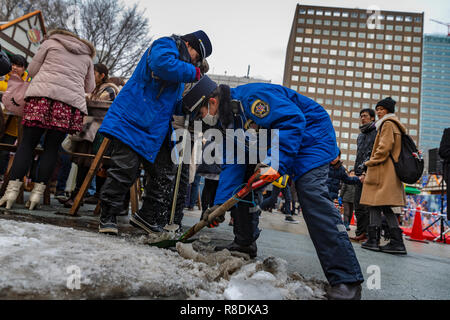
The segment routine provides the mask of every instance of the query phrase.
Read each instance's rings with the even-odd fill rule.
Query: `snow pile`
[[[263,261],[249,260],[244,256],[236,256],[225,250],[216,253],[196,251],[191,244],[179,244],[178,249],[180,253],[148,246],[146,237],[134,238],[105,236],[100,234],[49,225],[15,221],[1,219],[0,226],[0,299],[90,299],[144,297],[153,298],[194,299],[322,299],[324,294],[322,283],[309,282],[298,275],[287,276],[285,261],[277,258],[268,258]]]

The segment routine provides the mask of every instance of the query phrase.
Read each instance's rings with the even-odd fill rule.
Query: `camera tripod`
[[[439,222],[440,222],[440,235],[434,239],[433,238],[433,242],[436,242],[439,238],[441,242],[446,243],[446,234],[450,232],[450,227],[449,222],[445,220],[444,213],[444,186],[445,180],[444,182],[444,178],[442,175],[441,186],[441,213],[438,219],[437,219],[432,223],[422,230],[425,231],[435,224]],[[445,227],[446,224],[449,228],[447,231],[444,231]],[[446,200],[449,201],[449,199]]]

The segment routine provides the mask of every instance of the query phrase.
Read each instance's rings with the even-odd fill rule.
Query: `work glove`
[[[199,67],[195,67],[196,71],[195,80],[196,82],[200,80],[202,75],[201,71]]]
[[[288,182],[289,176],[290,175],[284,175],[282,176],[272,183],[275,186],[281,189],[284,188],[286,188]]]
[[[210,228],[213,228],[219,226],[220,223],[224,222],[225,218],[224,215],[220,215],[222,216],[217,217],[207,225],[209,229]],[[205,211],[202,215],[202,220],[204,221],[208,221],[208,218],[210,214],[220,207],[220,205],[214,205],[214,206],[207,209]]]

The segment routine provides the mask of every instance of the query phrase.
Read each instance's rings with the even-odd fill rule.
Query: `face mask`
[[[215,126],[217,124],[218,120],[218,114],[217,114],[213,116],[209,113],[210,106],[208,102],[208,112],[206,116],[202,119],[204,123],[210,126]]]

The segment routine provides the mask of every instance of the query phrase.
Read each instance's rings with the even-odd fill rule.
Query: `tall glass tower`
[[[429,149],[438,148],[443,132],[444,128],[450,127],[450,37],[439,35],[425,35],[424,39],[422,81],[422,98],[420,120],[420,147],[426,155]]]

